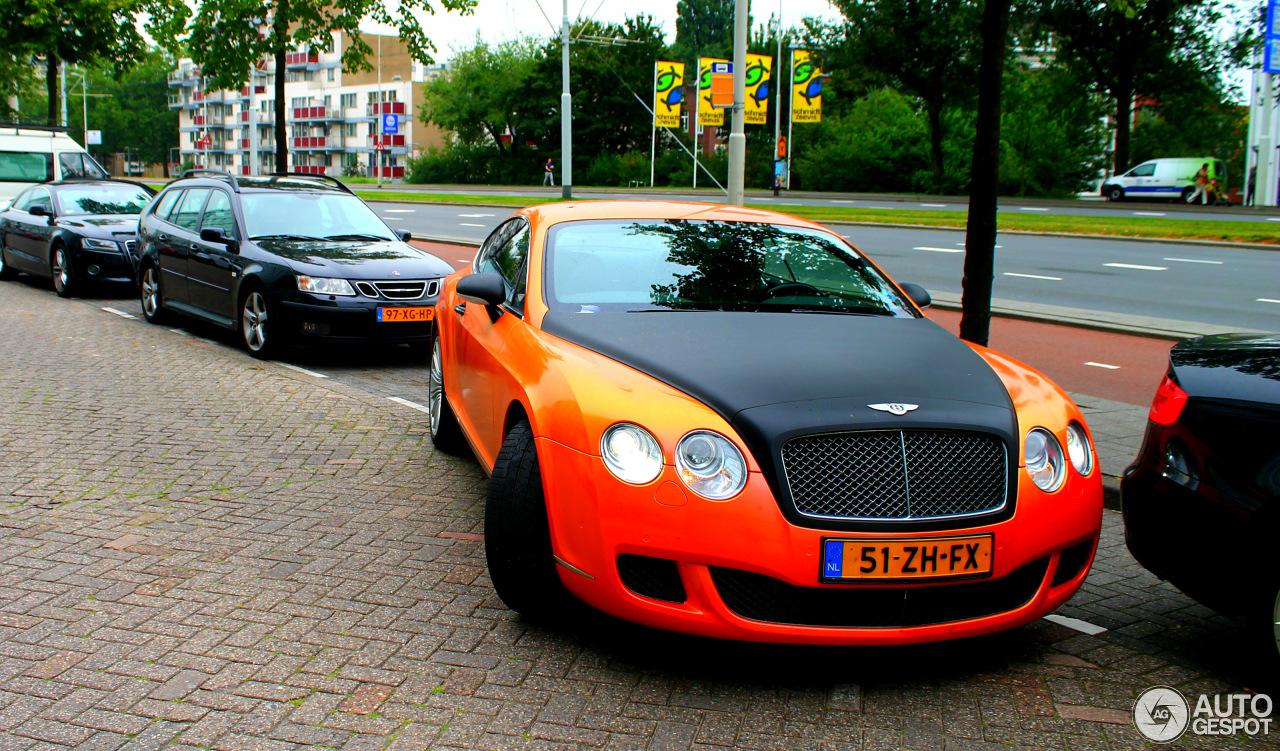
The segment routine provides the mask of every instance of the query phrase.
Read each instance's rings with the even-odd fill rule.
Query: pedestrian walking
[[[544,164],[544,176],[542,185],[545,186],[549,185],[553,188],[555,186],[554,179],[554,173],[553,160],[549,157]]]
[[[1249,171],[1246,185],[1245,206],[1255,206],[1255,197],[1257,170],[1257,166],[1255,164]]]
[[[1195,174],[1193,179],[1196,189],[1187,199],[1188,204],[1193,203],[1198,195],[1201,199],[1202,206],[1208,203],[1207,185],[1209,181],[1208,170],[1208,163],[1205,163]]]

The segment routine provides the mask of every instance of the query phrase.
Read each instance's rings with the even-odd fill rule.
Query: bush
[[[649,184],[650,166],[648,155],[640,152],[632,151],[621,155],[609,154],[600,154],[583,173],[581,178],[575,178],[575,183],[594,186],[610,186],[627,187],[635,180],[646,186]]]
[[[500,152],[496,147],[487,145],[469,146],[459,142],[439,147],[429,147],[421,157],[407,159],[406,182],[418,184],[427,183],[462,184],[536,184],[542,180],[542,165],[546,157],[536,152],[528,151],[512,156]]]
[[[913,192],[922,185],[922,176],[931,181],[928,151],[928,129],[924,117],[912,107],[911,101],[892,89],[875,92],[852,105],[848,114],[842,117],[830,117],[817,124],[796,126],[793,135],[793,148],[799,149],[793,160],[792,188],[814,190],[877,192]]]

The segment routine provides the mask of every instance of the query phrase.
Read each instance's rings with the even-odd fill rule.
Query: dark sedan
[[[1244,617],[1269,668],[1280,668],[1280,559],[1277,555],[1280,522],[1280,335],[1232,335],[1204,336],[1178,344],[1171,350],[1169,371],[1159,387],[1151,410],[1143,447],[1135,463],[1127,469],[1121,486],[1128,547],[1143,566],[1216,611]]]
[[[88,280],[131,281],[135,278],[127,250],[134,245],[139,215],[155,193],[150,188],[134,182],[111,180],[65,180],[31,187],[17,197],[7,210],[0,212],[0,279],[11,279],[18,271],[51,278],[56,292],[63,297],[70,296]]]
[[[176,312],[238,331],[252,356],[270,358],[285,343],[304,340],[375,341],[426,345],[432,336],[435,303],[442,279],[453,269],[439,258],[407,244],[408,234],[394,232],[369,206],[337,180],[310,175],[279,175],[268,177],[238,177],[210,170],[192,170],[165,188],[140,219],[137,259],[143,314],[155,324]]]

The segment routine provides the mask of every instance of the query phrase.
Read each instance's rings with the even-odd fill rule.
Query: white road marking
[[[102,310],[112,313],[127,319],[136,319],[136,316],[126,312],[110,307],[103,307]]]
[[[1050,276],[1017,273],[1013,272],[1004,272],[1003,275],[1008,276],[1033,279],[1058,281],[1062,281],[1062,278]]]
[[[1110,267],[1154,271],[1160,271],[1167,270],[1167,267],[1134,264],[1118,263],[1107,263],[1103,266]]]
[[[1114,370],[1120,369],[1121,366],[1112,365],[1108,364],[1090,361],[1086,361],[1084,364],[1088,366],[1091,366],[1105,369]]]
[[[1280,222],[1280,218],[1276,217],[1271,217],[1266,219],[1268,220],[1266,221]]]
[[[460,214],[457,216],[467,218],[473,218],[492,217],[496,214],[486,213],[467,213],[465,214]]]
[[[923,207],[938,208],[946,208],[946,204],[921,203],[922,204],[918,204]]]
[[[780,203],[777,205],[786,206],[802,206],[805,204],[790,202],[783,202],[785,203]]]
[[[303,374],[318,378],[328,378],[327,375],[313,371],[291,364],[283,362],[277,362],[279,365]]]
[[[946,248],[926,246],[917,246],[912,249],[917,250],[946,253],[962,253],[964,252],[963,248]]]
[[[383,209],[384,213],[413,213],[417,211],[414,209]]]
[[[1087,622],[1082,620],[1055,614],[1045,615],[1043,619],[1084,633],[1090,635],[1096,635],[1107,631],[1107,629]]]
[[[1261,302],[1267,303],[1280,304],[1280,300],[1275,299],[1261,298],[1257,298],[1256,301]]]
[[[1153,212],[1135,211],[1131,213],[1135,216],[1148,216],[1161,217],[1166,216],[1166,212]]]
[[[419,411],[430,415],[430,411],[428,407],[412,401],[398,397],[386,397],[388,400]]]
[[[385,220],[390,221],[403,221],[404,219],[405,218],[397,217],[384,217]]]
[[[1019,210],[1024,211],[1037,211],[1046,212],[1050,209],[1043,207],[1019,207]]]
[[[1195,263],[1202,264],[1221,265],[1225,262],[1220,261],[1206,260],[1171,257],[1166,257],[1161,260],[1174,262]]]
[[[478,227],[482,227],[485,225],[480,224],[470,223],[460,223],[459,226]]]
[[[830,202],[833,203],[852,203],[855,201],[850,200],[838,199],[831,199]]]

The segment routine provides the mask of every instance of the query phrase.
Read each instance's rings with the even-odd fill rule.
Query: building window
[[[292,83],[302,80],[297,71],[286,71],[286,83]]]
[[[342,109],[349,109],[357,107],[357,96],[354,92],[349,94],[341,94],[340,101]]]
[[[291,108],[295,109],[307,107],[309,104],[309,99],[306,97],[295,97],[291,99]]]
[[[303,71],[303,80],[310,82],[315,80],[314,71],[308,69],[308,70]]]
[[[336,68],[328,68],[327,71],[327,80],[330,82],[334,82],[336,78]]]
[[[327,112],[331,106],[331,102],[332,98],[330,95],[325,95],[323,98],[323,105]],[[332,80],[332,78],[329,79]]]

